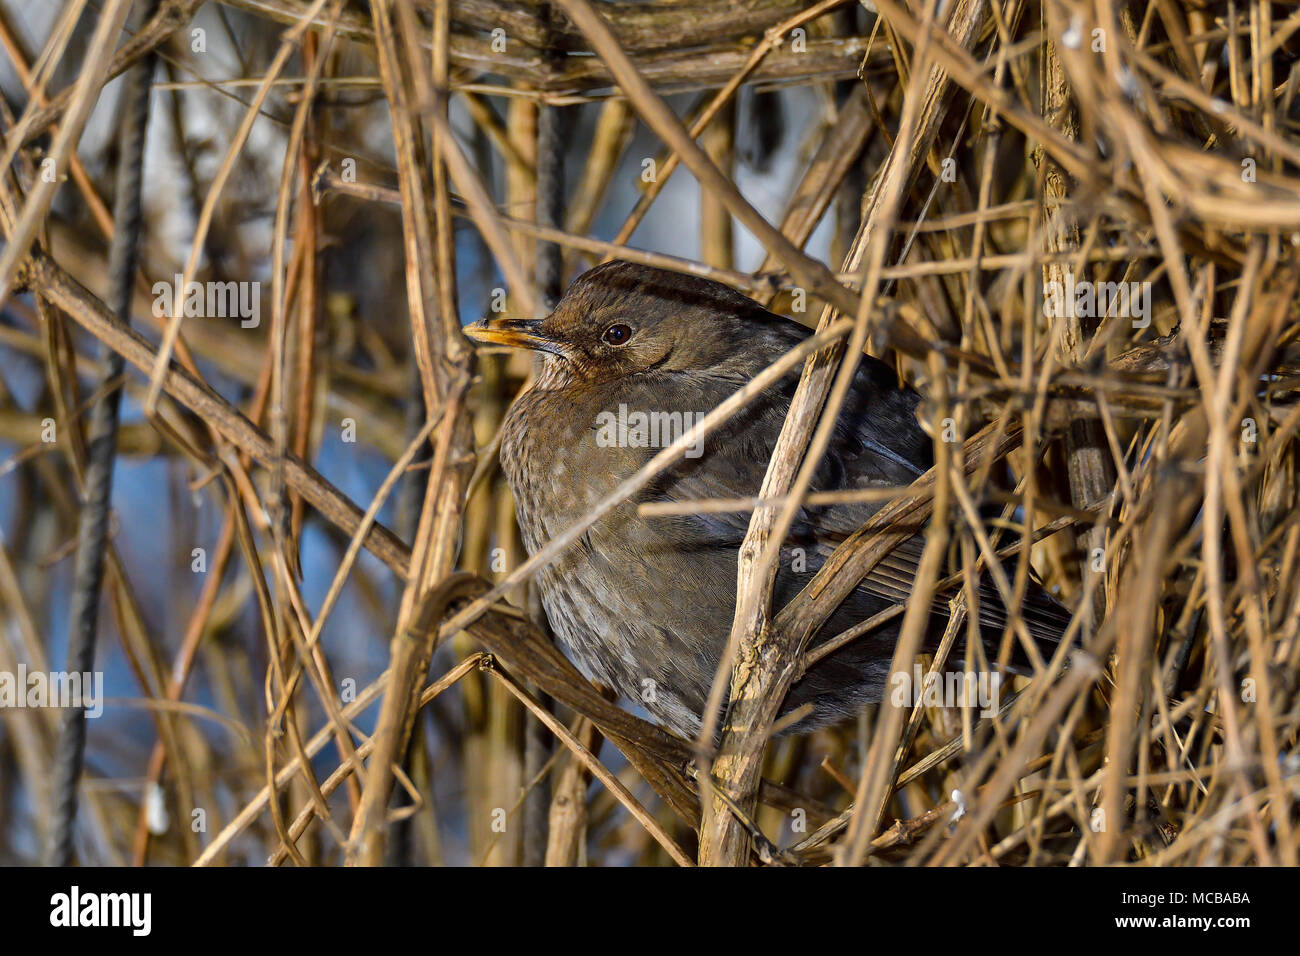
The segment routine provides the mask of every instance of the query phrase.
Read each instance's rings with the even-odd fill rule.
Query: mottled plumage
[[[508,411],[500,458],[513,494],[525,546],[533,554],[648,461],[659,447],[630,447],[641,437],[633,413],[707,413],[810,333],[719,283],[623,262],[611,262],[579,276],[551,315],[542,320],[494,320],[468,329],[475,339],[529,347],[546,354],[538,381]],[[798,368],[705,441],[699,455],[682,461],[591,527],[576,544],[539,572],[537,580],[548,620],[563,650],[590,679],[642,704],[650,714],[681,734],[693,736],[729,632],[734,610],[737,552],[748,526],[749,512],[658,517],[638,517],[639,502],[747,497],[757,494],[798,378]],[[916,421],[917,393],[900,385],[889,366],[865,356],[812,486],[814,491],[908,484],[931,466],[932,443]],[[897,634],[898,618],[823,660],[790,690],[785,710],[812,703],[813,713],[798,725],[804,730],[845,717],[882,694]],[[773,605],[780,608],[806,584],[838,543],[859,527],[878,505],[856,504],[803,509],[785,543]],[[915,538],[895,551],[837,610],[813,641],[825,639],[908,597],[921,542]],[[1022,611],[1039,639],[1054,638],[1067,618],[1035,584]],[[989,591],[981,617],[990,624],[1002,621],[1002,608]],[[632,423],[622,444],[609,445],[613,420]]]

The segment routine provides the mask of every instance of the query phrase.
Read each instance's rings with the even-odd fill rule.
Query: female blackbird
[[[534,554],[697,420],[811,333],[717,282],[615,260],[580,275],[551,314],[540,320],[492,319],[465,328],[472,339],[536,350],[545,356],[535,384],[512,405],[503,427],[501,461],[515,500],[524,545]],[[543,606],[561,648],[588,678],[642,704],[654,718],[686,737],[694,737],[733,620],[738,550],[750,521],[747,512],[641,517],[638,503],[756,496],[799,377],[797,368],[636,495],[598,521],[575,543],[537,574]],[[864,356],[814,481],[812,491],[907,485],[931,466],[932,444],[914,416],[919,398],[883,362]],[[800,732],[840,719],[883,694],[901,617],[822,659],[791,689],[785,711],[812,704]],[[803,508],[783,545],[772,605],[779,609],[802,588],[843,538],[859,528],[878,503]],[[915,537],[897,548],[842,604],[813,639],[813,645],[908,597],[922,546]],[[1034,583],[1020,611],[1034,637],[1050,645],[1062,632],[1069,616]],[[994,590],[981,586],[981,621],[1000,626],[1006,616]],[[984,629],[995,646],[1001,627]]]

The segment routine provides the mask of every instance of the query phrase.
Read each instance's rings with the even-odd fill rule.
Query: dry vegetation
[[[820,864],[1097,865],[1296,864],[1300,765],[1300,400],[1300,12],[1258,0],[821,0],[372,0],[66,0],[62,6],[4,0],[0,34],[7,69],[0,269],[0,671],[98,668],[108,675],[105,715],[95,722],[12,706],[0,711],[0,859],[128,863]],[[610,255],[709,274],[824,330],[827,347],[804,362],[803,383],[762,492],[739,573],[729,720],[715,752],[669,736],[601,696],[550,645],[528,579],[582,524],[530,560],[521,550],[493,441],[506,406],[532,373],[527,359],[471,349],[459,325],[493,309],[540,315],[572,276]],[[800,668],[800,641],[908,528],[925,525],[928,547],[894,665],[910,672],[931,594],[954,593],[946,640],[920,664],[979,667],[965,596],[993,550],[1015,556],[999,585],[1013,598],[1035,573],[1073,610],[1070,645],[1013,688],[992,720],[969,708],[875,705],[848,727],[771,739],[775,705]],[[841,361],[866,347],[924,393],[937,467],[894,497],[787,608],[768,608],[771,542],[806,488],[805,450],[821,446],[818,409],[838,406]],[[258,282],[259,324],[157,306],[154,282]],[[797,168],[777,215],[761,215],[734,182],[782,148]],[[1076,283],[1132,283],[1144,293],[1112,310],[1046,308],[1045,290]],[[698,235],[698,262],[642,230],[671,200],[671,230]],[[766,250],[744,269],[734,251],[745,232]],[[698,195],[661,189],[695,179]]]

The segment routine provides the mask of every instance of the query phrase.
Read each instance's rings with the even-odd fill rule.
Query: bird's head
[[[597,267],[576,278],[551,314],[541,319],[485,319],[465,327],[466,335],[478,342],[524,348],[545,354],[545,381],[553,387],[604,382],[654,370],[685,372],[719,369],[755,334],[754,318],[768,315],[758,304],[718,282],[618,260]]]

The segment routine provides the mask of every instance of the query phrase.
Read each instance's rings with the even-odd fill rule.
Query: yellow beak
[[[559,354],[563,354],[556,342],[538,333],[543,320],[537,319],[484,319],[464,327],[463,331],[471,339],[478,342]]]

